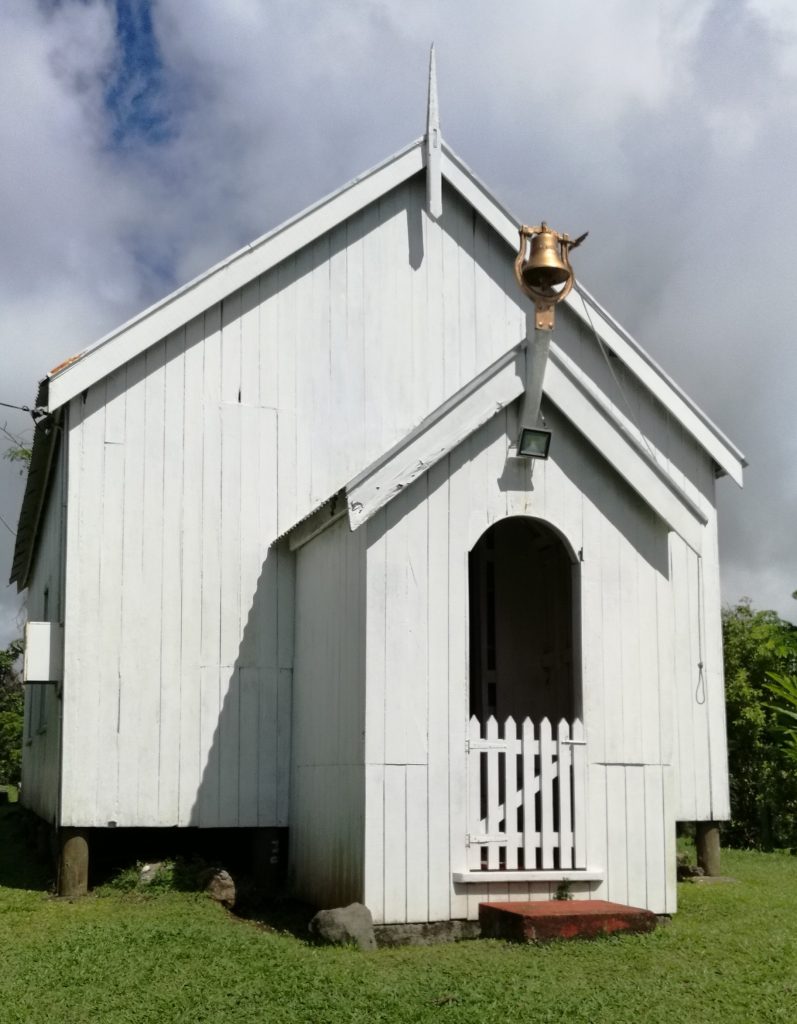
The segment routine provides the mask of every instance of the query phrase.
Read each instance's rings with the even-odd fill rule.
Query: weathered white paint
[[[398,492],[408,486],[474,431],[523,392],[525,373],[525,352],[520,346],[516,346],[490,366],[440,407],[397,445],[346,486],[350,527],[355,530],[393,499]]]
[[[546,883],[546,899],[548,894],[547,885],[565,880],[577,886],[581,883],[597,883],[603,880],[605,874],[603,870],[579,869],[565,869],[537,870],[498,870],[489,872],[489,885],[503,883],[509,887],[517,883]],[[452,880],[456,883],[478,886],[485,884],[487,877],[484,871],[453,871]],[[517,899],[528,900],[527,887],[521,886],[517,890]]]
[[[48,408],[53,411],[114,371],[237,290],[247,286],[258,277],[332,229],[423,169],[423,154],[420,140],[416,141],[372,170],[364,173],[344,187],[240,250],[98,341],[88,349],[51,372],[49,376]]]
[[[57,819],[59,791],[61,685],[63,681],[64,553],[66,465],[66,439],[59,429],[60,437],[55,454],[48,502],[43,512],[37,549],[31,570],[26,604],[30,626],[49,633],[43,657],[49,664],[45,673],[44,666],[32,664],[32,658],[26,658],[26,676],[31,679],[43,676],[56,679],[60,685],[34,685],[25,687],[24,725],[22,759],[22,803],[50,823]],[[33,648],[36,641],[31,638]]]
[[[562,352],[542,408],[554,436],[551,460],[534,466],[510,455],[518,431],[516,350],[526,336],[526,311],[503,239],[448,186],[439,222],[425,214],[426,183],[419,172],[345,218],[338,210],[324,231],[253,280],[227,278],[231,290],[194,317],[139,351],[70,400],[62,824],[292,826],[292,870],[299,889],[324,903],[363,897],[379,921],[419,921],[475,915],[479,898],[535,899],[551,892],[534,878],[458,882],[467,864],[468,553],[490,524],[513,514],[539,517],[560,532],[573,556],[583,717],[589,749],[585,862],[603,877],[581,883],[580,893],[636,900],[660,912],[673,907],[671,842],[676,815],[718,817],[726,811],[712,449],[703,448],[668,409],[668,392],[652,393],[635,374],[623,378],[635,415],[626,415],[600,352],[571,309],[563,310],[556,336]],[[341,519],[294,551],[275,540],[369,467],[383,469],[422,436],[426,440],[401,469],[401,488],[369,477],[369,519],[353,535]],[[585,440],[599,422],[584,411],[591,408],[612,430],[614,467]],[[695,666],[704,651],[707,704],[694,702]],[[447,431],[427,451],[425,421]],[[698,531],[691,547],[667,528],[676,517],[682,534]],[[650,458],[640,452],[639,431],[650,439]],[[463,389],[470,405],[448,401]],[[494,377],[488,369],[509,352]]]
[[[499,734],[499,723],[492,714],[484,724],[475,715],[470,718],[467,730],[468,814],[468,860],[476,868],[484,868],[485,850],[492,870],[497,870],[502,859],[507,872],[520,869],[532,874],[535,870],[585,871],[587,866],[585,849],[586,819],[585,781],[586,755],[582,723],[577,719],[570,723],[560,719],[554,732],[547,717],[536,726],[527,716],[520,724],[510,716],[504,720]],[[540,803],[539,820],[535,814],[537,798]],[[462,873],[454,872],[454,880],[463,880]],[[558,818],[554,821],[554,806],[558,807]]]
[[[656,600],[679,601],[670,572],[667,526],[619,477],[597,462],[579,432],[549,403],[543,411],[556,439],[551,459],[534,467],[506,457],[518,428],[513,406],[495,416],[428,473],[399,494],[367,524],[366,739],[364,898],[379,921],[426,920],[477,914],[479,898],[526,899],[539,894],[536,876],[518,875],[514,884],[503,871],[475,877],[468,859],[467,765],[463,742],[468,705],[468,622],[467,553],[484,530],[505,515],[533,515],[551,524],[584,559],[580,564],[581,678],[589,767],[585,797],[589,825],[583,855],[592,872],[582,891],[667,912],[674,909],[674,843],[676,808],[672,787],[673,767],[651,708],[673,715],[669,649],[659,652]],[[448,908],[441,908],[441,889],[429,885],[425,907],[406,881],[412,876],[441,879],[448,867]],[[417,799],[428,808],[426,823],[407,833],[410,779]],[[432,838],[432,824],[449,821],[448,843]],[[437,764],[448,766],[447,786],[437,774]]]
[[[488,419],[523,393],[520,423],[536,422],[536,413],[529,419],[528,389],[541,391],[548,358],[537,359],[537,340],[514,347],[455,394],[399,442],[321,506],[290,530],[289,543],[292,551],[304,544],[343,515],[343,502],[347,503],[351,529],[356,529]],[[669,461],[656,450],[633,422],[621,414],[598,386],[564,353],[554,348],[551,355],[552,365],[545,381],[548,395],[596,449],[648,503],[698,554],[702,546],[704,527],[713,508],[703,490],[690,485],[697,498],[693,499],[682,487],[687,486],[682,473],[673,473]]]
[[[668,524],[680,534],[694,550],[699,552],[702,546],[705,517],[695,505],[686,497],[649,456],[643,447],[635,445],[611,418],[608,408],[592,399],[591,395],[580,388],[576,378],[569,374],[564,363],[552,358],[549,363],[546,378],[546,390],[550,398],[578,426],[600,454],[620,472],[628,482]]]
[[[430,89],[426,136],[241,250],[48,374],[48,405],[53,411],[175,330],[240,289],[250,291],[258,277],[329,233],[344,235],[346,222],[366,212],[369,205],[382,202],[383,198],[426,166],[427,176],[428,213],[436,219],[442,215],[443,178],[513,251],[516,247],[519,222],[494,198],[483,184],[440,138],[433,53],[430,62]],[[742,454],[605,310],[580,285],[566,300],[581,322],[594,330],[637,379],[739,485],[745,460]],[[468,291],[461,293],[462,310],[470,312]],[[453,286],[454,278],[447,273],[443,282]],[[500,262],[505,263],[508,255],[503,245]],[[453,237],[462,242],[464,236],[453,231]],[[452,290],[447,297],[451,306],[455,294]],[[486,268],[483,258],[478,258],[479,267]]]
[[[364,766],[363,728],[365,699],[365,555],[364,533],[352,534],[342,520],[296,554],[296,656],[293,681],[290,835],[291,876],[296,893],[319,906],[339,906],[361,898],[363,862]]]
[[[605,311],[582,286],[577,286],[565,300],[567,305],[590,331],[594,327],[604,342],[658,402],[674,416],[693,437],[738,484],[742,484],[742,470],[746,463],[743,455],[631,337]],[[444,178],[494,229],[512,250],[516,250],[519,223],[495,198],[456,154],[444,143],[442,165]]]
[[[427,123],[425,139],[425,150],[427,185],[427,198],[426,209],[430,216],[437,220],[442,214],[441,142],[435,52],[433,44],[430,51],[427,112]]]
[[[453,193],[438,224],[424,214],[424,178],[417,177],[216,306],[72,400],[68,565],[82,567],[69,575],[65,676],[81,680],[64,712],[64,823],[88,825],[272,825],[287,822],[292,651],[292,554],[271,546],[276,537],[390,448],[475,375],[524,339],[525,313],[511,291],[511,266],[504,266],[488,230]],[[448,303],[435,282],[453,280],[453,294],[468,293],[468,307]]]

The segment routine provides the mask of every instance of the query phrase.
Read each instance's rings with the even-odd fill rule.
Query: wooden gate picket
[[[544,718],[537,728],[527,717],[518,727],[513,718],[507,718],[500,734],[498,721],[491,715],[484,726],[475,715],[470,719],[468,738],[468,783],[469,845],[468,862],[470,870],[578,870],[586,868],[586,780],[586,757],[583,724],[577,719],[571,724],[563,719],[557,724],[555,733],[548,718]]]

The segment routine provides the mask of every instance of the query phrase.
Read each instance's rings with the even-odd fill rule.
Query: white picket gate
[[[537,727],[526,717],[519,728],[512,717],[506,719],[501,736],[497,720],[490,716],[483,734],[481,722],[474,715],[469,722],[468,751],[468,865],[470,870],[553,870],[586,868],[586,755],[583,724],[577,718],[571,724],[561,719],[554,735],[550,721],[545,717]]]

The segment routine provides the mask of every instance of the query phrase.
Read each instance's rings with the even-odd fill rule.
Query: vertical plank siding
[[[363,866],[364,754],[365,679],[362,640],[365,628],[365,538],[363,533],[351,533],[342,520],[298,551],[296,581],[296,658],[293,676],[292,727],[293,744],[290,813],[291,843],[291,869],[294,889],[302,898],[321,906],[335,906],[361,899]]]
[[[58,800],[60,746],[59,725],[60,702],[54,686],[30,686],[25,689],[21,801],[29,808],[48,822],[56,821]],[[54,458],[55,462],[47,506],[43,514],[38,544],[26,601],[28,619],[33,621],[63,622],[65,598],[64,555],[66,464],[66,441],[62,433]]]
[[[642,891],[637,856],[649,857],[661,885],[644,898],[660,910],[672,896],[653,844],[667,838],[675,817],[722,817],[727,811],[714,495],[711,461],[627,373],[621,382],[660,462],[710,517],[701,556],[684,546],[548,401],[543,410],[555,436],[551,460],[534,466],[506,457],[518,428],[517,408],[505,409],[373,518],[352,548],[341,523],[294,556],[275,540],[526,334],[526,312],[513,281],[511,252],[447,186],[441,221],[426,217],[422,176],[406,183],[227,298],[69,404],[66,623],[62,825],[293,825],[297,875],[314,876],[324,894],[364,893],[377,921],[434,920],[474,913],[475,888],[451,884],[451,872],[466,870],[467,773],[464,741],[468,709],[468,553],[488,525],[508,515],[536,515],[560,531],[574,555],[574,590],[580,602],[579,669],[589,765],[587,859],[607,869],[607,882],[585,890],[615,898]],[[564,310],[555,340],[627,419],[631,414],[593,338]],[[329,609],[308,583],[315,572],[359,594],[353,606]],[[702,653],[706,701],[697,705],[695,667]],[[529,898],[543,890],[522,884],[502,889],[512,898]],[[293,621],[297,563],[301,623]],[[318,710],[334,693],[340,702],[325,716]],[[46,578],[36,568],[32,590]]]
[[[662,521],[617,477],[599,466],[587,443],[553,406],[543,406],[557,446],[548,462],[517,466],[505,461],[517,427],[513,408],[503,411],[404,492],[368,524],[368,628],[366,644],[366,853],[364,897],[378,921],[393,922],[476,916],[480,898],[527,899],[550,894],[537,883],[491,884],[487,870],[483,883],[451,883],[452,873],[482,868],[481,859],[465,842],[476,777],[469,779],[464,745],[468,704],[468,620],[467,553],[488,526],[508,514],[535,515],[558,530],[576,556],[581,644],[580,670],[587,759],[587,833],[579,838],[579,857],[605,873],[604,882],[584,883],[580,894],[632,902],[664,913],[674,909],[675,774],[671,735],[677,715],[691,723],[705,713],[685,702],[679,712],[674,705],[686,692],[692,649],[673,669],[673,635],[659,633],[659,605],[675,617],[684,569],[670,564],[673,551],[688,560]],[[408,752],[406,736],[418,727],[419,706],[424,711],[426,747]],[[429,826],[418,824],[418,774],[425,773]],[[430,830],[433,820],[448,823],[447,841]],[[426,906],[419,901],[418,884],[430,879]],[[690,778],[697,777],[695,743],[691,743]],[[419,633],[413,624],[424,614],[431,627]],[[552,850],[543,848],[542,863],[555,868]],[[407,700],[422,680],[426,695]],[[390,636],[396,629],[404,635],[404,648]],[[661,726],[656,718],[660,708],[669,723]],[[447,766],[447,785],[440,779],[441,766]],[[693,569],[698,557],[687,548]],[[540,814],[551,816],[543,801]]]
[[[422,179],[402,186],[196,319],[72,403],[68,562],[82,569],[71,578],[66,672],[73,682],[64,720],[64,825],[272,825],[287,822],[289,746],[284,729],[277,740],[277,717],[289,722],[292,661],[292,569],[271,547],[275,538],[424,417],[444,398],[523,336],[525,318],[518,304],[505,305],[513,268],[459,198],[450,193],[442,229],[424,214]],[[423,726],[419,720],[400,741],[418,747]]]

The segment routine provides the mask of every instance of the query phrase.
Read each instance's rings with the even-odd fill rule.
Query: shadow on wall
[[[612,465],[582,437],[558,409],[546,401],[542,407],[548,426],[552,431],[551,458],[561,470],[610,523],[631,543],[642,558],[663,577],[669,578],[669,527],[626,482]]]
[[[276,486],[284,487],[281,463],[272,479],[256,476],[257,502],[272,501],[274,506],[260,516],[256,538],[248,536],[242,519],[249,511],[225,504],[226,455],[222,444],[220,504],[220,524],[211,561],[221,565],[218,578],[209,583],[202,553],[202,661],[197,682],[198,738],[185,756],[197,759],[202,774],[190,813],[190,824],[202,827],[287,827],[289,808],[291,712],[295,575],[294,557],[283,544],[270,546],[257,581],[248,594],[245,579],[255,558],[254,545],[292,524],[277,516]],[[668,529],[557,410],[547,405],[544,411],[554,432],[553,461],[659,573],[668,576]],[[478,257],[482,266],[515,305],[511,249],[471,211],[468,217],[460,216],[464,202],[446,187],[444,201],[449,211],[440,224],[464,251]],[[376,222],[361,214],[265,276],[266,289],[286,286],[370,230]],[[407,259],[413,270],[421,270],[425,259],[421,194],[423,183],[421,176],[385,200],[393,204],[391,212],[406,216]],[[231,536],[237,554],[231,564],[225,558],[225,546]],[[399,516],[400,502],[380,518],[385,524]],[[497,480],[501,490],[513,488],[510,474]],[[409,502],[422,500],[426,488],[415,487]],[[244,467],[229,469],[243,479]],[[483,261],[484,249],[493,254]]]
[[[280,544],[269,549],[252,597],[239,645],[235,644],[245,609],[236,607],[247,586],[241,579],[249,572],[245,545],[251,541],[242,518],[250,512],[229,505],[224,495],[234,492],[244,478],[244,465],[236,466],[234,451],[226,458],[225,425],[245,431],[249,424],[233,420],[248,406],[222,403],[221,492],[209,494],[206,515],[220,517],[219,537],[206,540],[201,556],[202,650],[198,684],[199,738],[195,748],[201,765],[201,780],[190,814],[190,824],[205,827],[262,827],[287,824],[290,762],[291,700],[293,662],[294,557]],[[291,285],[373,230],[381,218],[363,211],[264,275],[258,293],[247,294],[238,306],[231,305],[232,317],[250,312],[253,304]],[[404,220],[407,259],[412,270],[424,273],[424,179],[422,173],[383,198],[386,214]],[[494,248],[503,256],[508,247],[476,215],[462,216],[463,200],[446,187],[448,211],[439,224],[470,256]],[[259,520],[259,541],[291,526],[290,500],[277,507],[276,488],[292,487],[294,466],[280,463],[273,479],[257,478],[258,501],[265,501],[263,489],[269,487],[273,506]],[[512,260],[487,259],[486,271],[504,288],[511,288]],[[230,538],[242,537],[233,562],[225,558]],[[225,330],[233,325],[224,307],[221,320]],[[269,409],[281,430],[283,411]],[[229,473],[233,487],[227,490],[225,476]],[[300,344],[295,358],[305,357]],[[297,517],[310,510],[299,506]],[[287,409],[287,430],[293,410]]]
[[[293,647],[294,557],[282,543],[270,547],[259,577],[234,664],[202,667],[200,675],[200,744],[198,753],[205,765],[191,815],[191,824],[201,827],[271,827],[288,825]]]

